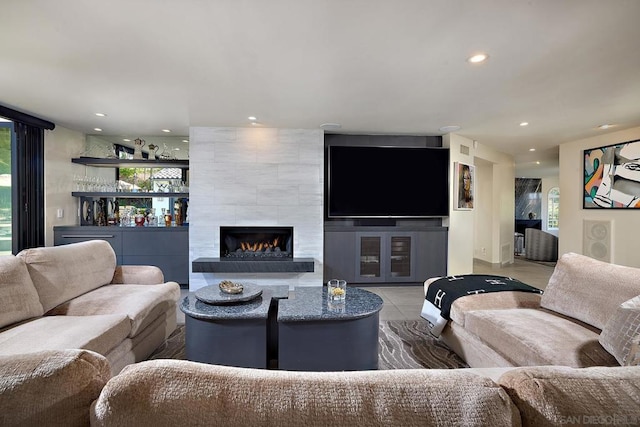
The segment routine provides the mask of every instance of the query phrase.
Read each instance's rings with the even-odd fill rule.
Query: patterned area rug
[[[426,321],[416,320],[414,321],[381,321],[379,337],[379,369],[409,369],[420,368],[431,369],[462,368],[469,366],[443,343],[429,334]]]
[[[465,362],[449,349],[445,344],[434,338],[429,334],[425,321],[415,320],[417,321],[381,321],[379,335],[379,370],[398,369],[439,369],[468,367]],[[184,325],[179,325],[178,329],[168,338],[166,342],[151,355],[149,359],[186,359],[184,341]]]

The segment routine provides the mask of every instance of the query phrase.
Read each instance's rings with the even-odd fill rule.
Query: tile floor
[[[391,285],[362,286],[362,288],[377,294],[383,299],[384,303],[380,316],[380,320],[420,320],[420,313],[424,299],[423,286],[411,285],[412,286],[389,284]],[[513,277],[532,286],[544,289],[553,271],[553,266],[528,261],[524,258],[516,257],[513,264],[497,268],[481,261],[474,261],[474,274],[492,274]],[[184,324],[184,315],[178,308],[177,315],[179,324]],[[187,293],[189,289],[181,289],[181,297],[178,306]]]

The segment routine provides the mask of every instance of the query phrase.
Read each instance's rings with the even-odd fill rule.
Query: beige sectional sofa
[[[485,367],[449,370],[406,370],[327,373],[272,371],[228,367],[176,360],[153,360],[130,365],[107,383],[91,410],[91,425],[105,427],[142,425],[146,423],[158,426],[188,425],[201,426],[396,426],[455,425],[474,426],[640,425],[640,270],[603,263],[575,254],[567,254],[561,258],[543,296],[531,293],[503,292],[459,298],[452,306],[452,319],[442,332],[445,341],[473,366]]]
[[[58,377],[64,373],[53,373],[65,366],[71,371],[94,377],[96,385],[121,371],[124,366],[146,359],[176,329],[176,304],[180,295],[179,284],[172,282],[164,283],[162,271],[155,266],[117,266],[114,251],[106,241],[96,240],[62,246],[27,249],[18,254],[0,257],[0,374],[0,425],[30,424],[29,419],[36,419],[40,404],[50,398],[47,393],[52,393],[52,376]],[[67,396],[63,391],[75,387],[70,384],[57,390],[57,413],[63,414],[73,394]],[[39,357],[41,374],[23,370],[33,365]],[[69,411],[70,419],[61,419],[59,425],[73,425],[73,411]],[[95,388],[87,384],[86,392],[96,397]],[[88,422],[88,406],[82,421]],[[47,413],[46,404],[41,410]]]
[[[118,375],[109,381],[91,410],[91,426],[118,427],[147,425],[166,426],[315,426],[496,426],[619,425],[636,425],[640,423],[640,367],[584,368],[550,367],[505,368],[499,371],[482,369],[427,370],[423,369],[347,372],[290,372],[228,367],[176,360],[152,360],[128,366]]]
[[[575,253],[566,253],[559,259],[542,296],[533,293],[517,292],[499,292],[466,296],[458,299],[451,305],[450,320],[442,331],[440,338],[472,367],[501,367],[558,365],[578,368],[596,366],[621,366],[624,358],[622,347],[630,345],[630,334],[625,341],[625,331],[640,327],[629,320],[626,325],[620,319],[624,316],[623,303],[640,304],[640,299],[633,300],[640,295],[640,269],[606,263]],[[428,287],[437,277],[425,281],[425,294]]]
[[[150,360],[129,365],[106,382],[110,373],[103,356],[88,350],[33,353],[21,356],[18,372],[29,372],[23,377],[40,379],[39,370],[64,371],[70,383],[86,382],[92,393],[106,383],[87,412],[92,426],[259,426],[455,426],[640,425],[640,342],[640,298],[636,286],[640,277],[637,270],[600,263],[570,253],[559,262],[543,298],[533,294],[499,293],[459,299],[454,308],[463,329],[477,312],[494,312],[485,322],[505,321],[504,313],[512,312],[522,324],[541,321],[540,326],[550,330],[527,329],[532,337],[522,337],[526,344],[539,337],[530,350],[535,356],[522,355],[522,346],[513,344],[522,331],[506,334],[503,346],[473,336],[471,332],[461,340],[446,327],[444,333],[455,343],[460,341],[459,351],[476,365],[483,364],[492,368],[334,372],[286,372],[211,365],[181,360]],[[557,360],[568,366],[514,366],[519,361]],[[80,414],[88,396],[77,390],[73,396],[83,402],[68,410]],[[569,343],[545,342],[554,327]],[[40,413],[24,422],[0,423],[32,425],[45,418]],[[600,305],[586,304],[577,300],[594,294]],[[570,365],[596,365],[594,353],[610,366],[574,367]],[[0,355],[0,388],[7,370]],[[61,413],[53,401],[47,406],[54,416]],[[56,379],[52,386],[64,385],[66,378]],[[8,407],[0,392],[0,408]],[[603,325],[601,333],[588,322]],[[572,339],[577,326],[585,330]],[[559,322],[545,321],[545,313]],[[9,357],[8,364],[16,364],[17,357]],[[562,352],[553,345],[564,345]],[[603,348],[593,350],[596,343]],[[575,340],[582,340],[582,349]]]

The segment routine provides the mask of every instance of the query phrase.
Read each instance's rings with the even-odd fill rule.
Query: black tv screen
[[[328,218],[420,218],[449,216],[449,152],[448,148],[402,147],[328,146]]]

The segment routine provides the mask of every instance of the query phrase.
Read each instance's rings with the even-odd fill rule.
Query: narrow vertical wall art
[[[474,206],[475,186],[475,166],[459,162],[455,162],[454,179],[455,186],[454,187],[455,198],[454,207],[455,210],[472,210]]]

